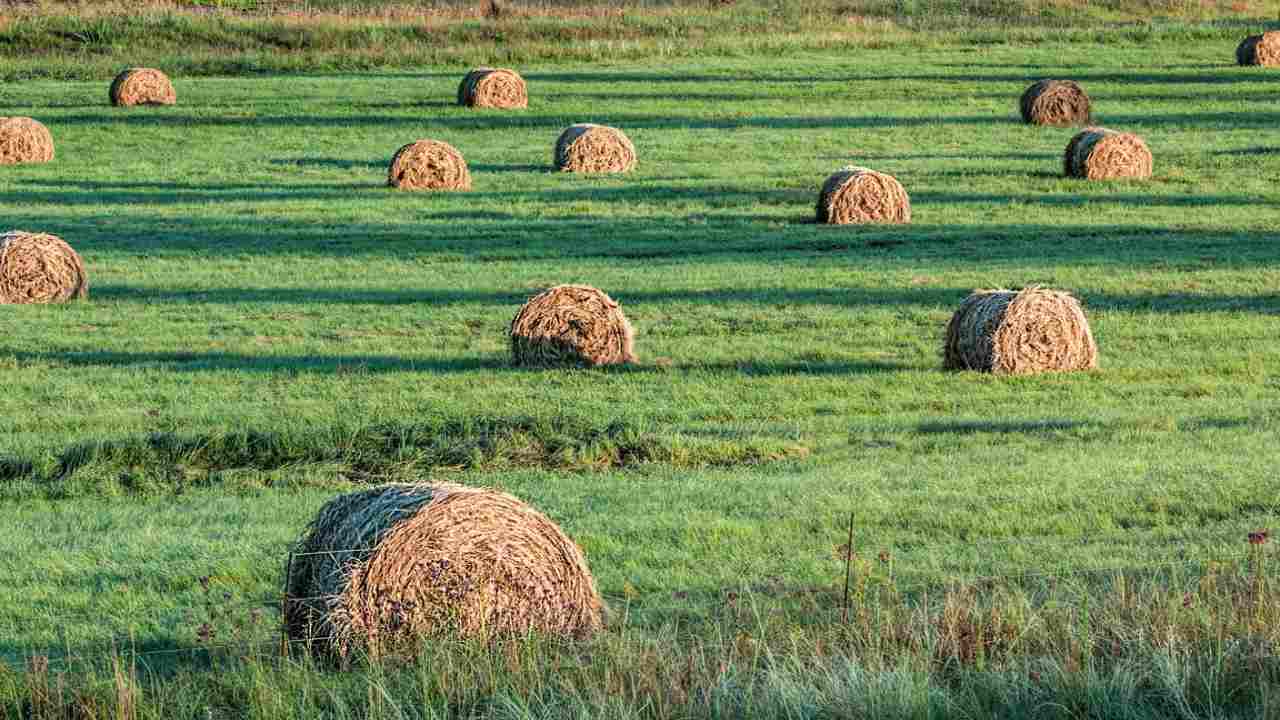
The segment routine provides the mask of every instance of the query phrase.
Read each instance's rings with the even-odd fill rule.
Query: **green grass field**
[[[471,111],[451,104],[462,66],[361,75],[176,78],[179,105],[137,110],[106,107],[106,83],[39,80],[0,86],[0,115],[31,115],[48,125],[58,143],[54,164],[0,169],[0,225],[60,234],[83,255],[90,274],[90,300],[65,306],[15,306],[0,314],[0,658],[17,663],[29,653],[93,654],[124,646],[154,652],[198,647],[197,627],[225,627],[220,639],[269,640],[264,624],[232,632],[247,608],[276,600],[288,547],[317,508],[341,489],[386,479],[445,479],[509,489],[559,522],[584,547],[602,590],[636,634],[708,612],[727,592],[766,583],[836,589],[850,512],[855,518],[855,547],[904,586],[1012,573],[1134,568],[1241,557],[1245,532],[1276,523],[1280,382],[1280,94],[1274,72],[1232,66],[1234,43],[880,50],[781,58],[520,67],[531,87],[527,112]],[[1073,291],[1084,303],[1102,354],[1096,373],[1003,379],[941,370],[942,333],[951,312],[971,289],[1040,284]],[[535,291],[564,281],[604,288],[622,304],[638,333],[636,367],[598,371],[534,371],[509,368],[505,326]],[[1073,131],[1023,126],[1017,118],[1017,96],[1037,77],[1071,77],[1085,84],[1100,124],[1143,134],[1156,157],[1150,182],[1086,183],[1061,177],[1060,154]],[[809,223],[820,182],[838,166],[861,163],[897,176],[912,195],[914,223],[907,227],[821,227]],[[624,128],[636,144],[640,164],[626,177],[575,177],[550,171],[551,148],[560,129],[583,120]],[[453,143],[468,158],[475,191],[455,194],[398,193],[385,188],[385,165],[400,145],[426,137]]]

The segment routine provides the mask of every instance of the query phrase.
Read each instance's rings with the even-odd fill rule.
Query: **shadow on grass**
[[[1004,434],[1035,434],[1048,433],[1085,428],[1095,428],[1102,427],[1101,423],[1094,421],[1063,419],[1046,419],[1042,420],[1023,420],[1013,421],[993,420],[987,421],[977,420],[939,421],[922,423],[914,428],[914,432],[921,434],[976,434],[981,433]]]

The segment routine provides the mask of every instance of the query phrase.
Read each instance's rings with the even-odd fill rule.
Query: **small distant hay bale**
[[[1237,46],[1237,63],[1242,66],[1280,66],[1280,31],[1270,31],[1262,34],[1248,37]]]
[[[616,128],[592,124],[576,124],[565,130],[559,137],[555,146],[554,161],[556,168],[566,172],[589,173],[625,173],[634,169],[637,161],[634,145],[624,133]]]
[[[966,298],[950,320],[946,335],[944,367],[951,370],[971,370],[1015,375],[1091,369],[1097,367],[1097,348],[1080,303],[1068,293],[1035,287],[1019,290],[978,290]]]
[[[1081,86],[1073,81],[1051,80],[1041,80],[1028,88],[1021,97],[1020,105],[1022,117],[1026,123],[1040,125],[1065,126],[1088,124],[1092,117],[1090,98]]]
[[[817,222],[827,224],[849,224],[882,223],[904,224],[911,222],[911,208],[909,196],[901,184],[892,176],[861,167],[850,166],[841,169],[827,179],[822,187],[816,206]]]
[[[634,363],[634,332],[617,303],[605,293],[593,287],[584,285],[559,285],[532,297],[520,310],[511,323],[510,336],[514,364],[520,366],[593,366]]]
[[[372,654],[413,649],[422,639],[440,636],[483,639],[541,633],[585,638],[602,628],[604,609],[582,551],[556,524],[512,495],[451,484],[391,484],[336,497],[321,509],[295,548],[287,580],[286,627],[290,637],[345,658],[355,651]]]
[[[388,185],[403,190],[471,190],[471,178],[467,164],[461,153],[449,144],[433,140],[422,140],[400,147],[391,161],[388,177]]]
[[[141,105],[174,105],[176,101],[176,93],[170,79],[160,70],[149,68],[131,68],[119,74],[112,83],[110,90],[110,100],[113,105],[127,107]]]
[[[528,104],[527,88],[524,79],[513,70],[502,68],[489,68],[485,67],[470,71],[462,81],[458,90],[458,104],[470,107],[509,109],[519,109],[526,108]]]
[[[0,304],[36,304],[59,303],[74,299],[82,299],[88,296],[88,283],[82,259],[65,241],[55,235],[23,232],[14,230],[0,235]]]
[[[1152,155],[1143,138],[1131,133],[1124,133],[1097,127],[1090,127],[1075,135],[1068,144],[1064,153],[1064,171],[1067,176],[1095,180],[1129,178],[1143,179],[1151,177],[1153,165]]]
[[[28,117],[0,117],[0,165],[27,163],[41,163],[53,161],[55,155],[54,143],[50,131],[40,122]]]

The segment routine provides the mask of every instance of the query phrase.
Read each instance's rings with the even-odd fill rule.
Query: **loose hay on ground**
[[[402,146],[393,157],[389,168],[388,183],[391,187],[407,190],[471,190],[471,178],[467,164],[461,153],[449,144],[433,140],[422,140]]]
[[[817,222],[831,224],[894,223],[911,223],[911,209],[909,196],[903,187],[894,177],[865,168],[850,166],[837,171],[826,180],[821,190],[816,206]]]
[[[1090,99],[1082,87],[1074,81],[1048,80],[1041,80],[1028,88],[1021,97],[1020,106],[1022,116],[1025,122],[1038,125],[1066,126],[1086,124],[1090,122],[1092,116]]]
[[[633,330],[616,301],[598,289],[583,285],[559,285],[534,296],[520,310],[511,323],[510,336],[514,364],[518,366],[594,366],[635,362]]]
[[[634,145],[624,133],[616,128],[591,124],[576,124],[565,130],[557,140],[554,153],[554,166],[561,171],[585,173],[625,173],[634,169],[637,161]]]
[[[1097,366],[1097,347],[1080,303],[1068,293],[1032,287],[1021,291],[999,290],[978,290],[966,298],[950,320],[946,334],[944,368],[952,370],[976,370],[1001,374],[1030,374],[1042,372],[1092,369]]]
[[[88,283],[82,259],[66,242],[54,235],[16,231],[0,234],[0,304],[34,304],[57,303],[88,297]]]
[[[1097,127],[1090,127],[1075,135],[1066,147],[1063,158],[1064,171],[1067,176],[1095,180],[1129,178],[1144,179],[1151,177],[1153,165],[1152,155],[1143,138],[1131,133],[1124,133]]]
[[[150,68],[131,68],[119,74],[112,83],[109,93],[111,104],[118,106],[155,105],[172,105],[176,103],[176,93],[172,84],[167,76],[159,70]]]
[[[1262,34],[1248,37],[1237,46],[1237,63],[1242,66],[1280,66],[1280,31],[1270,31]]]
[[[393,484],[337,497],[322,508],[296,547],[290,569],[285,623],[291,638],[311,642],[344,658],[354,651],[377,653],[411,647],[425,637],[442,636],[488,639],[534,632],[579,637],[597,632],[603,625],[603,607],[582,551],[551,520],[514,497],[497,491],[448,484],[422,485]]]
[[[471,107],[507,109],[517,109],[526,108],[528,104],[527,88],[524,79],[513,70],[502,68],[479,68],[467,74],[460,84],[458,91],[458,104]]]
[[[0,117],[0,165],[27,163],[40,163],[52,161],[56,155],[52,136],[48,129],[40,122],[28,117]]]

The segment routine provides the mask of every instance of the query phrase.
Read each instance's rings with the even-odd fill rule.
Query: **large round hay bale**
[[[55,235],[15,231],[0,235],[0,304],[32,304],[57,303],[88,297],[88,282],[81,257],[65,242]]]
[[[1143,138],[1131,133],[1124,133],[1097,127],[1090,127],[1075,135],[1068,144],[1064,153],[1064,171],[1067,176],[1094,180],[1126,178],[1148,178],[1152,175],[1153,161],[1152,155]]]
[[[557,169],[568,172],[589,173],[624,173],[633,170],[637,161],[634,145],[624,133],[616,128],[592,124],[576,124],[565,130],[557,140],[554,153],[554,162]]]
[[[1244,66],[1275,66],[1280,65],[1280,31],[1270,31],[1262,34],[1248,37],[1238,45],[1236,56],[1238,64]]]
[[[1082,87],[1074,81],[1050,80],[1041,80],[1028,88],[1021,97],[1020,105],[1022,117],[1027,124],[1065,126],[1087,124],[1092,118],[1090,99]]]
[[[521,366],[594,366],[635,362],[633,330],[617,303],[605,293],[593,287],[582,285],[559,285],[532,297],[520,310],[511,323],[510,336],[514,364]]]
[[[580,637],[594,633],[603,626],[603,607],[582,551],[554,522],[514,497],[497,491],[447,484],[391,484],[340,496],[322,507],[295,548],[287,581],[286,626],[291,639],[309,642],[345,657],[353,651],[376,653],[411,647],[426,637],[441,636],[489,639],[533,632]]]
[[[131,68],[121,73],[114,79],[109,92],[110,100],[113,105],[126,107],[140,105],[172,105],[176,103],[176,93],[172,84],[167,76],[159,70],[150,68]]]
[[[0,165],[24,163],[42,163],[52,161],[55,155],[54,143],[51,133],[42,123],[27,117],[0,117]]]
[[[837,171],[826,180],[820,192],[816,207],[817,221],[825,224],[911,223],[911,209],[909,196],[903,187],[894,177],[865,168],[850,166]]]
[[[502,68],[489,68],[485,67],[470,71],[461,82],[458,91],[458,104],[470,107],[513,109],[527,108],[528,98],[526,84],[523,78],[513,70]]]
[[[1003,374],[1029,374],[1052,371],[1068,371],[1089,369],[1097,367],[1097,349],[1089,325],[1079,302],[1068,293],[1032,287],[1021,291],[999,290],[978,290],[965,299],[951,319],[947,329],[944,366],[952,370],[974,370]]]
[[[389,168],[388,185],[404,190],[471,190],[471,178],[467,164],[461,153],[449,144],[433,140],[422,140],[402,146],[394,155]]]

